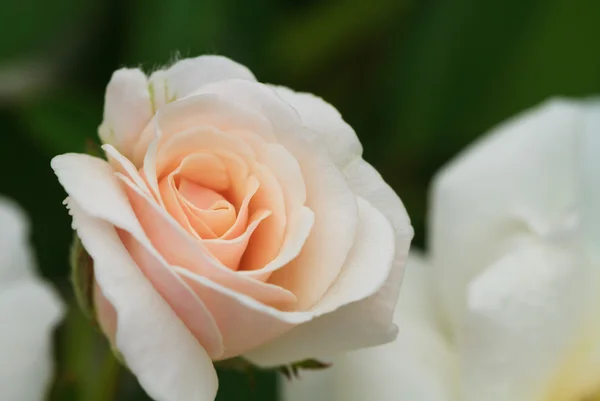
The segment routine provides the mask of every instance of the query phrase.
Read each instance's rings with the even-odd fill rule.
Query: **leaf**
[[[95,312],[93,296],[94,273],[93,268],[93,260],[83,246],[77,234],[74,235],[70,253],[71,276],[71,280],[77,302],[84,315],[95,322]]]

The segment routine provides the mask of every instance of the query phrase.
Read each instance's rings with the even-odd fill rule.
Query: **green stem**
[[[111,401],[115,400],[116,393],[117,391],[121,365],[114,356],[111,350],[108,349],[104,360],[102,364],[94,386],[95,390],[90,395],[88,401]]]

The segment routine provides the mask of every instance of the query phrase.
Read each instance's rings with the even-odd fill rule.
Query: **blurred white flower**
[[[367,401],[592,401],[600,396],[600,103],[554,100],[523,114],[498,127],[442,170],[434,181],[430,214],[430,253],[426,261],[415,256],[410,262],[395,318],[401,333],[395,343],[346,355],[338,360],[327,376],[306,375],[305,379],[283,387],[287,401]]]
[[[44,399],[51,380],[53,364],[51,351],[53,330],[63,315],[63,305],[57,294],[44,282],[36,276],[34,256],[29,244],[29,231],[26,217],[19,207],[10,201],[0,197],[0,400],[15,401],[38,401]]]

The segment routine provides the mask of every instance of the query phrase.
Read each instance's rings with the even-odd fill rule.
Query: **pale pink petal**
[[[288,265],[272,274],[270,282],[288,289],[296,294],[299,300],[298,308],[307,309],[314,305],[324,294],[340,272],[354,240],[358,218],[356,200],[344,177],[332,160],[326,148],[319,140],[318,135],[305,127],[299,115],[289,104],[282,100],[272,88],[258,83],[239,80],[227,80],[202,87],[197,93],[218,95],[225,102],[240,102],[265,116],[272,125],[275,141],[255,130],[267,142],[277,142],[287,149],[298,162],[306,185],[307,201],[306,205],[316,214],[315,223],[303,249],[299,256]]]
[[[322,358],[344,351],[382,344],[393,339],[397,332],[391,318],[382,320],[376,309],[380,306],[367,301],[381,288],[392,268],[394,257],[394,233],[389,221],[368,202],[359,198],[359,223],[355,245],[350,252],[340,275],[322,299],[311,311],[318,317],[314,320],[299,326],[261,348],[252,351],[246,355],[251,361],[262,366],[274,366],[308,358]]]
[[[150,84],[152,87],[154,107],[158,109],[166,104],[189,95],[204,85],[226,79],[234,78],[246,80],[255,81],[255,78],[249,69],[242,65],[222,56],[212,55],[205,55],[194,58],[189,58],[178,61],[166,69],[155,71],[150,77]]]
[[[270,210],[256,211],[249,221],[249,223],[244,233],[238,237],[233,239],[215,239],[201,240],[208,251],[218,260],[224,265],[234,270],[238,270],[242,257],[247,250],[248,244],[253,235],[257,229],[261,224],[265,224],[265,220],[271,216]]]
[[[140,69],[121,69],[114,72],[106,90],[103,122],[99,129],[99,135],[103,142],[114,146],[126,157],[130,159],[133,155],[134,147],[145,127],[151,119],[154,113],[152,109],[147,77]]]
[[[131,161],[122,155],[116,148],[108,144],[106,144],[101,147],[105,152],[108,161],[116,172],[118,172],[126,176],[131,180],[142,190],[150,195],[150,191],[145,181]]]
[[[75,154],[68,154],[55,157],[52,162],[52,166],[61,183],[71,198],[87,213],[96,218],[102,219],[123,230],[128,232],[148,249],[152,248],[119,182],[109,165],[105,161],[85,155]],[[211,323],[210,314],[199,299],[194,296],[193,292],[174,276],[169,277],[169,272],[157,272],[149,270],[145,272],[155,276],[162,273],[160,280],[165,280],[165,286],[162,294],[171,306],[181,303],[181,298],[206,323],[202,339],[205,347],[213,354],[220,354],[220,336],[215,325]],[[112,300],[107,288],[98,280],[103,291],[118,311],[118,306]],[[116,173],[124,180],[133,185],[126,177]],[[156,280],[149,276],[150,281]],[[182,312],[189,314],[187,310]]]
[[[287,222],[283,193],[279,184],[270,170],[263,165],[256,163],[252,166],[252,173],[260,183],[258,189],[252,198],[249,204],[249,213],[254,213],[260,210],[269,210],[271,213],[269,217],[259,225],[251,238],[246,251],[243,256],[240,266],[240,270],[254,270],[262,268],[279,254],[284,237],[285,230]]]
[[[270,341],[298,324],[308,321],[313,318],[313,314],[308,312],[282,312],[255,301],[251,298],[213,282],[199,275],[195,275],[188,270],[176,267],[175,269],[206,303],[213,313],[224,339],[225,351],[223,358],[236,356],[263,343]]]
[[[186,213],[185,206],[181,201],[174,181],[173,175],[170,175],[162,179],[159,183],[159,188],[165,209],[188,233],[198,239],[203,238],[210,238],[216,236],[209,227],[203,224],[197,224],[197,222],[190,220],[190,215]]]
[[[187,97],[162,107],[153,120],[147,125],[134,149],[133,162],[137,165],[141,164],[150,142],[158,137],[168,138],[172,135],[198,126],[209,126],[219,131],[246,130],[258,133],[262,136],[268,138],[273,138],[273,129],[269,121],[254,109],[234,100],[226,101],[214,95],[201,95]]]
[[[234,153],[250,164],[255,160],[255,155],[251,148],[244,142],[240,139],[232,135],[216,130],[209,126],[197,126],[175,134],[162,142],[157,150],[155,158],[146,158],[147,161],[154,166],[156,179],[160,179],[178,167],[186,156],[195,153],[209,151],[214,154],[218,151],[234,152]]]
[[[116,345],[127,365],[136,376],[142,386],[152,398],[167,401],[187,401],[191,400],[214,401],[218,385],[217,377],[210,357],[135,264],[121,242],[113,225],[107,221],[88,215],[72,198],[69,204],[75,226],[84,246],[94,260],[96,280],[109,301],[116,309],[118,318],[117,326]],[[66,174],[63,168],[72,162],[72,155],[55,157],[53,164],[62,181],[70,188],[74,186],[85,192],[88,188],[75,180],[76,174]],[[106,201],[113,214],[124,214],[111,208],[116,203],[110,200],[114,195],[99,196],[101,192],[95,192],[99,202]],[[73,163],[69,167],[87,168],[82,177],[90,178],[90,165]],[[81,154],[81,160],[92,159]],[[82,201],[91,201],[82,195]],[[104,190],[107,185],[99,185]],[[97,168],[104,169],[100,163]]]
[[[284,308],[288,308],[296,302],[296,297],[290,292],[280,287],[261,282],[251,278],[240,275],[226,267],[213,257],[209,253],[202,244],[187,233],[172,217],[168,215],[154,202],[126,181],[122,181],[126,184],[126,190],[129,199],[144,230],[158,251],[169,263],[187,268],[192,272],[198,274],[270,305],[277,305]]]
[[[177,170],[179,175],[183,178],[196,184],[213,190],[219,192],[226,191],[230,186],[230,180],[227,167],[221,158],[214,154],[207,152],[205,153],[193,153],[183,159]]]
[[[314,132],[318,133],[319,137],[325,144],[333,160],[339,168],[343,168],[347,165],[355,158],[360,158],[362,154],[362,147],[360,142],[354,131],[342,118],[339,112],[331,105],[319,97],[309,93],[296,92],[288,88],[280,86],[272,86],[279,96],[293,107],[299,114],[303,124]]]
[[[240,270],[239,274],[245,275],[262,280],[267,277],[274,271],[286,265],[294,259],[301,251],[311,231],[315,217],[313,212],[307,206],[302,208],[288,216],[285,238],[280,251],[276,258],[260,269],[254,270]]]
[[[145,246],[141,244],[126,232],[119,230],[119,236],[125,247],[138,267],[152,284],[153,288],[159,293],[183,322],[206,351],[211,358],[218,358],[223,352],[222,338],[211,313],[193,291],[176,275],[162,263],[158,263],[156,259],[146,250]]]

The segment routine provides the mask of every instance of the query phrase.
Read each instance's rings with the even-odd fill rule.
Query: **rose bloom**
[[[0,400],[15,401],[41,401],[46,397],[51,381],[53,368],[52,347],[52,334],[63,315],[63,303],[53,289],[35,274],[35,259],[29,244],[29,228],[26,216],[20,208],[4,197],[0,197]]]
[[[600,103],[593,101],[554,100],[516,117],[498,127],[441,170],[434,180],[430,215],[428,256],[413,254],[410,260],[395,320],[401,329],[397,340],[390,344],[349,354],[339,359],[326,377],[310,377],[286,387],[286,401],[365,401],[598,401],[600,395]]]
[[[77,233],[94,262],[96,311],[100,324],[149,395],[160,400],[214,400],[218,381],[212,362],[241,355],[259,366],[275,366],[309,358],[320,358],[343,351],[389,342],[397,336],[392,317],[413,230],[401,201],[378,173],[361,158],[362,148],[355,134],[334,108],[316,96],[258,83],[248,69],[223,57],[205,56],[178,62],[147,77],[140,69],[122,69],[115,72],[107,88],[104,118],[98,132],[108,161],[81,154],[60,155],[51,164],[69,196],[67,203]]]

